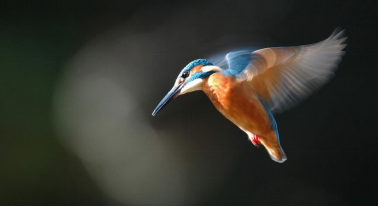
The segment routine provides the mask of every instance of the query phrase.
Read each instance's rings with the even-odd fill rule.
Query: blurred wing
[[[228,63],[229,67],[228,71],[229,70],[233,70],[236,75],[241,73],[241,72],[245,70],[250,63],[254,56],[256,56],[256,54],[254,54],[249,51],[234,51],[236,52],[231,52],[226,55],[226,59]]]
[[[232,54],[228,56],[230,69],[236,72],[234,74],[238,81],[248,81],[254,88],[257,93],[265,100],[269,103],[270,107],[273,112],[278,112],[289,109],[312,93],[316,89],[326,83],[333,75],[339,61],[344,53],[343,49],[347,45],[342,43],[347,39],[342,37],[343,31],[338,33],[334,33],[327,39],[321,42],[310,45],[294,47],[267,48],[255,51],[248,55],[244,52],[235,56]],[[249,62],[246,64],[247,59]]]

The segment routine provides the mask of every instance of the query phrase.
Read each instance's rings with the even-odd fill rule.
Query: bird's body
[[[293,106],[329,80],[333,73],[344,52],[342,50],[346,45],[342,44],[346,38],[341,38],[343,31],[331,35],[328,39],[315,44],[295,47],[275,48],[268,48],[255,51],[238,51],[228,53],[223,60],[213,63],[205,59],[200,59],[193,61],[186,66],[179,75],[173,88],[159,104],[153,113],[154,115],[172,100],[180,95],[201,89],[209,98],[218,111],[247,134],[251,142],[255,145],[262,144],[267,150],[273,161],[284,162],[287,158],[281,146],[276,122],[273,116],[274,112],[286,110]],[[228,65],[228,69],[221,68]]]
[[[210,76],[202,89],[209,98],[218,111],[247,134],[251,142],[257,145],[256,141],[265,146],[271,156],[276,160],[281,162],[287,159],[283,152],[279,142],[278,131],[275,125],[274,117],[273,121],[258,95],[250,85],[246,83],[238,83],[235,79],[230,76],[225,76],[219,73]]]

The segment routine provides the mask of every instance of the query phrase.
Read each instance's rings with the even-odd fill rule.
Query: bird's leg
[[[258,138],[258,135],[256,134],[252,134],[249,138],[253,145],[254,145],[258,147],[260,147],[257,145],[261,144],[261,143]]]

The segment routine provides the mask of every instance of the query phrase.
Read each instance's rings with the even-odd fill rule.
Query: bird
[[[271,47],[253,51],[245,50],[233,51],[228,53],[220,60],[212,61],[208,59],[198,59],[191,62],[181,70],[172,88],[156,107],[152,114],[154,116],[170,102],[181,95],[200,90],[204,92],[218,111],[225,117],[247,134],[249,141],[256,146],[263,145],[267,151],[271,159],[279,163],[285,162],[287,157],[282,147],[274,114],[290,109],[306,98],[315,90],[326,84],[333,75],[342,57],[345,53],[346,41],[344,30],[336,29],[328,38],[320,42],[307,45],[287,47]]]

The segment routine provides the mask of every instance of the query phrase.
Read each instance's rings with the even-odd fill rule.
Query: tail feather
[[[272,131],[265,139],[262,143],[267,150],[272,160],[281,163],[285,162],[287,159],[286,155],[283,150],[280,144],[280,140],[278,131],[277,124],[273,115],[270,110],[269,106],[260,96],[259,99],[265,110],[269,118],[269,120],[271,124]]]
[[[276,161],[277,162],[282,163],[286,161],[287,159],[287,157],[281,146],[274,148],[269,148],[271,149],[266,148],[272,160]]]
[[[285,162],[287,159],[286,155],[281,146],[279,140],[278,140],[276,131],[272,131],[271,133],[267,134],[264,136],[259,138],[259,139],[261,143],[266,149],[272,160],[281,163]]]

